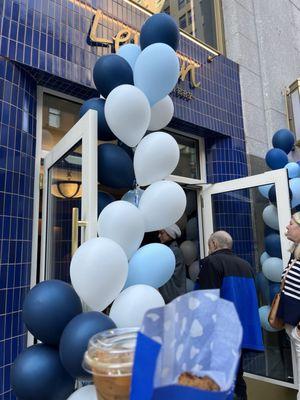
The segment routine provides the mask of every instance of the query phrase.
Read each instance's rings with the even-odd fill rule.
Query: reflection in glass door
[[[274,289],[276,282],[268,281],[262,272],[262,266],[260,262],[260,257],[265,250],[265,237],[272,235],[278,239],[278,248],[267,249],[279,253],[270,255],[281,257],[279,230],[274,230],[264,224],[262,217],[263,210],[269,203],[267,199],[260,195],[258,188],[244,189],[234,190],[229,192],[212,195],[214,230],[225,230],[229,232],[233,238],[233,251],[241,257],[247,260],[252,267],[256,278],[259,307],[270,305],[274,294]],[[293,382],[293,376],[291,352],[288,338],[285,331],[275,332],[270,332],[262,328],[265,349],[264,353],[248,351],[244,357],[244,370],[246,372],[282,381]]]
[[[44,179],[41,258],[41,279],[61,279],[68,282],[70,280],[69,273],[69,268],[72,254],[81,243],[97,235],[97,112],[93,110],[89,110],[54,147],[45,157],[44,170]],[[79,213],[73,213],[74,208]],[[78,238],[75,244],[73,238]],[[82,226],[79,231],[77,226]],[[77,214],[78,218],[73,219]]]
[[[72,233],[72,208],[81,208],[82,185],[82,147],[80,141],[77,145],[56,162],[48,171],[48,218],[46,263],[47,279],[59,279],[70,282],[69,269],[71,258],[72,241],[71,239]]]
[[[284,234],[285,228],[290,218],[289,190],[286,170],[277,170],[258,175],[212,185],[203,191],[203,213],[205,245],[209,236],[215,230],[226,230],[232,235],[234,245],[233,249],[235,253],[245,259],[251,264],[257,283],[257,291],[260,307],[270,305],[275,290],[280,280],[281,270],[279,272],[279,278],[274,277],[267,279],[262,270],[261,256],[266,250],[271,257],[282,258],[281,267],[286,264],[289,258],[289,243]],[[262,329],[265,348],[265,353],[248,352],[244,360],[244,370],[252,375],[283,382],[287,385],[293,385],[293,362],[291,354],[289,340],[284,331],[278,332],[271,332],[267,329]],[[276,194],[276,202],[275,207],[270,203],[268,198],[263,196],[261,188],[266,185],[273,186]],[[274,207],[275,212],[272,217],[271,224],[265,224],[266,218],[263,219],[263,211],[269,206]]]

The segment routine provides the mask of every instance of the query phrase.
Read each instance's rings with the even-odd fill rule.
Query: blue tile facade
[[[36,85],[42,85],[84,99],[95,96],[96,92],[92,80],[92,70],[96,60],[101,55],[111,52],[110,48],[90,45],[88,37],[93,17],[99,8],[102,13],[97,30],[97,36],[111,39],[125,26],[138,31],[147,16],[141,11],[122,0],[0,0],[0,107],[1,125],[0,138],[0,225],[1,247],[0,330],[0,396],[4,399],[13,398],[9,385],[9,374],[10,366],[17,353],[21,351],[25,343],[24,328],[20,317],[23,298],[29,287],[31,250],[34,164],[36,129]],[[200,88],[192,88],[188,78],[178,84],[181,89],[189,91],[194,97],[189,101],[172,94],[175,106],[175,117],[170,125],[184,133],[192,133],[205,138],[208,183],[243,177],[248,174],[244,137],[238,65],[221,55],[209,63],[206,59],[211,53],[186,37],[182,37],[179,52],[200,65],[196,70],[195,80],[200,83]],[[236,203],[230,199],[219,198],[216,202],[216,224],[225,229],[233,225],[232,221],[222,221],[222,213],[217,210],[224,200],[234,210]],[[249,234],[251,223],[249,204],[245,209],[243,223],[245,234]],[[247,248],[239,247],[243,256],[253,251],[250,243]],[[232,230],[233,235],[239,237],[239,231]],[[244,239],[240,246],[246,246]]]
[[[26,333],[21,317],[22,304],[30,284],[32,230],[33,196],[35,165],[36,99],[36,83],[29,74],[10,61],[1,59],[0,64],[0,210],[0,339],[0,398],[10,398],[10,386],[9,381],[10,367],[17,354],[23,349],[26,342]]]

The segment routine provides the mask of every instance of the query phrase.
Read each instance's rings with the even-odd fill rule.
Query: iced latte
[[[128,400],[130,394],[131,376],[135,346],[136,342],[137,328],[122,328],[120,329],[115,329],[102,332],[92,337],[89,342],[88,349],[85,354],[83,365],[86,370],[92,373],[94,382],[97,392],[98,400]]]

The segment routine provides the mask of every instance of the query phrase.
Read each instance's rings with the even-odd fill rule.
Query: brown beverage
[[[98,400],[128,400],[130,395],[131,375],[132,370],[135,346],[136,342],[137,328],[121,328],[102,332],[93,336],[89,342],[88,349],[85,354],[83,365],[86,370],[92,373],[94,382],[96,388]]]

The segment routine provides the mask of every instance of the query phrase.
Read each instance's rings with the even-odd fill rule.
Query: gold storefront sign
[[[111,46],[116,53],[122,44],[130,43],[139,44],[139,32],[129,27],[124,24],[119,23],[124,27],[111,39],[103,38],[97,36],[97,28],[100,22],[101,18],[105,17],[101,10],[97,10],[92,25],[89,36],[90,41],[95,45]],[[179,80],[184,82],[186,78],[189,74],[189,80],[191,88],[199,88],[201,83],[196,81],[196,70],[201,67],[201,64],[183,55],[177,53],[180,61],[180,73]],[[114,22],[119,22],[115,20]]]

